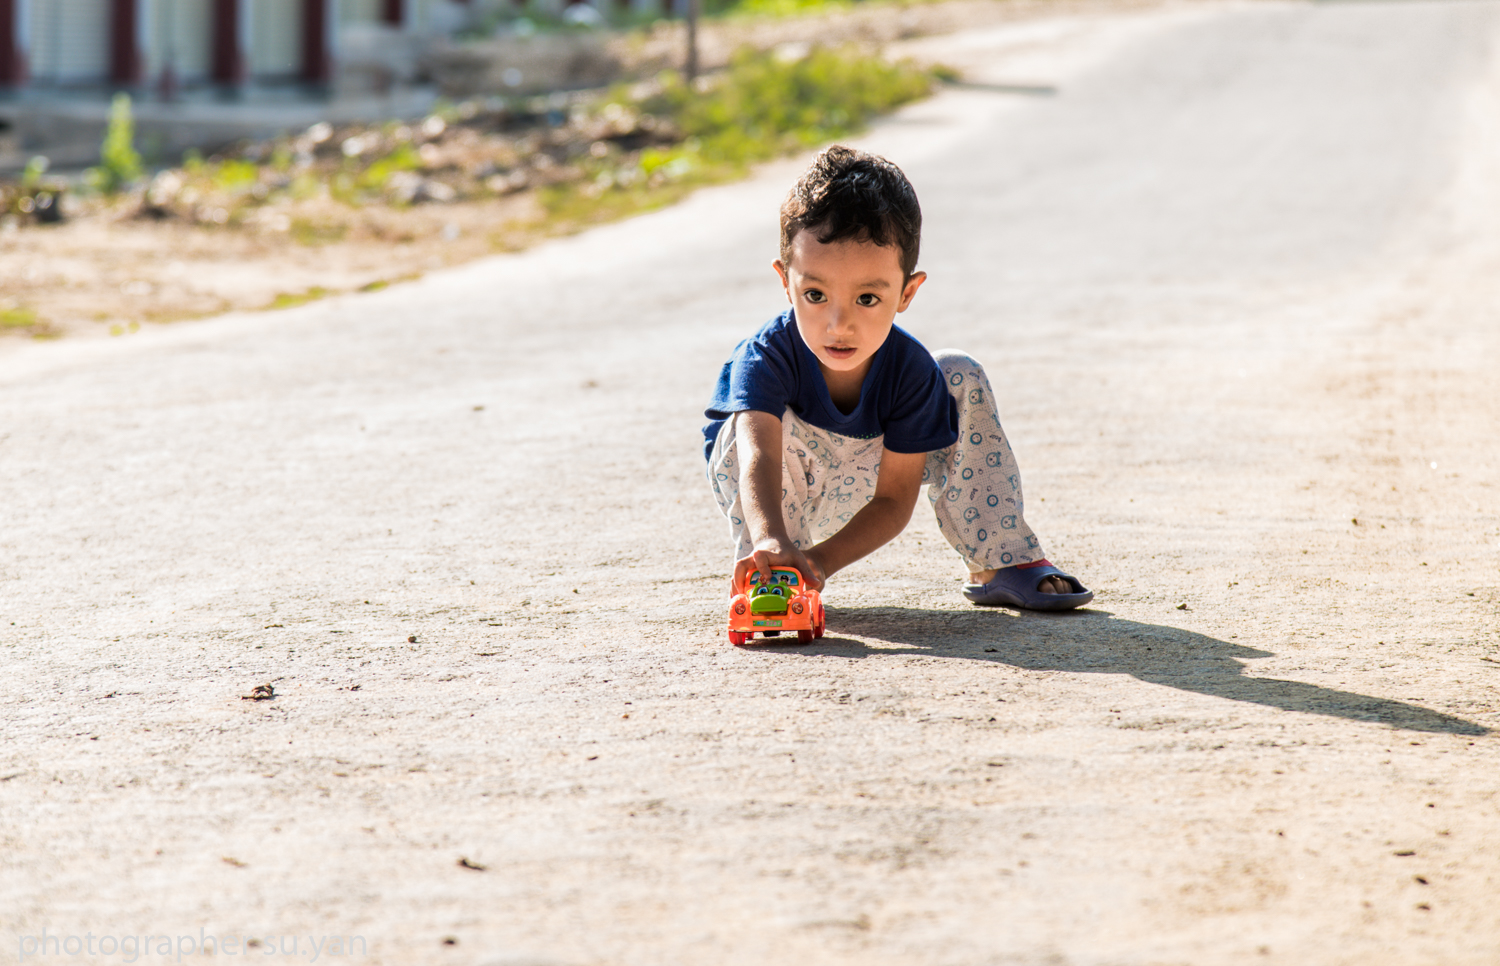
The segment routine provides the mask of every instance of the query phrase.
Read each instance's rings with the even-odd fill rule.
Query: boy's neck
[[[819,361],[819,368],[824,378],[831,399],[836,408],[845,416],[851,413],[859,406],[863,381],[868,374],[874,361],[873,357],[854,370],[833,371]]]

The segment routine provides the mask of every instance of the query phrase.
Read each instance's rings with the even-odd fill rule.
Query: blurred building
[[[114,91],[131,93],[138,145],[150,163],[166,163],[190,147],[208,152],[243,138],[262,137],[324,121],[339,123],[422,117],[440,96],[461,97],[494,92],[524,92],[607,83],[619,69],[605,52],[605,39],[574,30],[536,32],[527,15],[577,23],[603,22],[597,9],[636,13],[665,8],[667,0],[0,0],[0,175],[17,172],[35,155],[46,155],[57,168],[79,169],[96,162]],[[592,18],[570,16],[586,6]]]
[[[464,3],[453,0],[0,0],[0,86],[16,91],[132,87],[166,91],[195,86],[297,83],[327,85],[335,80],[342,47],[363,58],[389,42],[448,29],[461,20]]]

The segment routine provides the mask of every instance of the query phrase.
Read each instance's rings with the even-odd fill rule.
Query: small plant
[[[21,188],[30,191],[36,189],[40,184],[42,177],[50,167],[50,161],[47,157],[38,155],[29,159],[23,171],[21,182]]]
[[[115,194],[142,178],[141,158],[134,146],[134,125],[129,94],[117,93],[112,102],[109,122],[101,149],[100,165],[87,170],[85,177],[90,186],[105,194]]]

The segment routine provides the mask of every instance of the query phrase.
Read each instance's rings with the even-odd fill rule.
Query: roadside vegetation
[[[586,30],[605,25],[616,27],[647,27],[662,21],[661,14],[654,12],[637,12],[631,7],[622,6],[601,8],[590,6],[585,10],[567,8],[560,14],[550,12],[540,4],[528,3],[514,6],[491,8],[479,16],[463,36],[474,38],[488,37],[499,31],[520,32]],[[706,19],[751,18],[762,19],[840,11],[858,4],[890,3],[903,6],[915,3],[937,2],[937,0],[700,0],[700,15]]]
[[[860,48],[788,47],[766,52],[740,51],[726,70],[690,83],[674,71],[607,91],[522,98],[491,97],[449,104],[419,122],[339,126],[321,123],[293,135],[238,145],[208,157],[189,155],[181,164],[145,176],[132,144],[128,98],[118,98],[99,164],[72,186],[47,180],[45,161],[38,159],[17,182],[0,183],[3,230],[32,229],[61,219],[111,219],[113,231],[128,231],[131,224],[177,225],[203,232],[251,233],[284,246],[327,246],[349,241],[413,243],[424,233],[456,233],[453,222],[425,215],[508,199],[528,202],[494,209],[503,216],[488,226],[487,251],[514,249],[533,240],[669,204],[695,188],[734,179],[756,162],[848,135],[881,113],[927,95],[944,74],[909,63],[892,63]],[[4,330],[53,334],[45,308],[13,297],[0,304]],[[286,307],[336,291],[321,286],[270,298],[262,307]],[[410,268],[392,264],[391,278],[410,273]]]

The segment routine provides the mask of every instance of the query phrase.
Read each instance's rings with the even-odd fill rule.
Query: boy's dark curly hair
[[[780,210],[780,256],[783,264],[789,264],[792,241],[799,231],[814,231],[819,242],[827,244],[848,239],[896,248],[905,277],[909,279],[916,267],[920,247],[921,211],[914,189],[902,171],[886,159],[844,146],[834,144],[818,154],[786,198]]]

